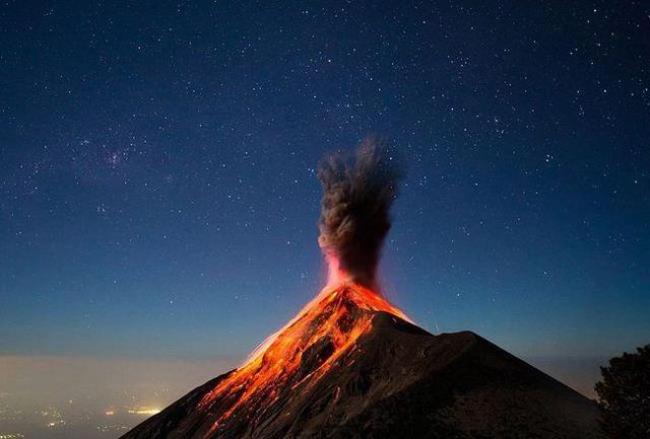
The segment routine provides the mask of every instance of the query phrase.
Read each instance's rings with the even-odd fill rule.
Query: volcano
[[[356,283],[344,283],[334,287],[327,287],[292,320],[257,349],[241,367],[205,383],[124,435],[124,439],[149,438],[450,438],[600,438],[595,403],[472,332],[433,335],[417,326],[380,294]]]
[[[430,438],[599,438],[596,404],[472,332],[433,335],[420,328],[380,293],[376,273],[382,244],[391,226],[389,209],[396,196],[401,173],[387,144],[375,138],[366,138],[353,156],[333,156],[321,164],[318,174],[324,191],[321,207],[319,244],[329,267],[328,285],[289,322],[254,351],[241,367],[205,383],[126,434],[123,439],[150,438]]]

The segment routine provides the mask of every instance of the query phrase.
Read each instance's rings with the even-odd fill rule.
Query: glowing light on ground
[[[153,408],[143,407],[141,408],[134,409],[130,409],[129,408],[128,413],[132,414],[141,415],[154,415],[160,413],[161,409],[157,408]]]

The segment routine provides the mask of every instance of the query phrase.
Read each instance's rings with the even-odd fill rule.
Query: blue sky
[[[0,113],[0,353],[7,355],[64,355],[169,358],[241,357],[298,311],[323,285],[325,271],[316,240],[321,191],[314,172],[321,157],[333,151],[351,149],[369,132],[387,136],[398,146],[408,168],[394,211],[394,225],[386,243],[381,273],[386,294],[424,327],[435,333],[471,329],[520,356],[603,358],[648,342],[650,307],[648,261],[650,257],[648,124],[647,7],[639,5],[541,3],[536,9],[505,1],[487,6],[479,2],[300,4],[141,2],[117,6],[87,2],[53,2],[39,5],[13,4],[3,7]]]

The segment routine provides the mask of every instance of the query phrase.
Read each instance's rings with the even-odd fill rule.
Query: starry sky
[[[316,240],[321,189],[314,170],[328,152],[351,149],[371,132],[391,138],[406,163],[406,176],[393,211],[394,224],[386,243],[380,272],[387,296],[422,326],[435,333],[471,329],[519,356],[609,356],[647,342],[650,331],[650,190],[650,65],[650,6],[643,2],[538,2],[535,7],[515,1],[366,2],[6,1],[0,13],[0,354],[170,358],[241,357],[298,311],[324,285],[325,268]]]

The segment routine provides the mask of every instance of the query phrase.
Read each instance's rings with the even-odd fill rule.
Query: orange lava
[[[319,380],[343,354],[353,347],[360,336],[370,329],[372,315],[369,311],[383,311],[410,321],[402,311],[392,305],[381,295],[360,285],[346,282],[332,287],[332,280],[340,281],[342,277],[337,275],[333,277],[330,271],[330,285],[326,287],[286,325],[270,337],[256,349],[241,367],[234,371],[201,400],[199,407],[207,410],[217,398],[219,416],[207,436],[210,436],[243,406],[254,407],[267,407],[277,400],[281,392],[287,392],[301,385],[311,385]],[[332,352],[311,371],[296,373],[302,365],[303,354],[317,343],[323,343],[323,339],[332,344]],[[353,315],[349,315],[351,308],[355,310]]]

